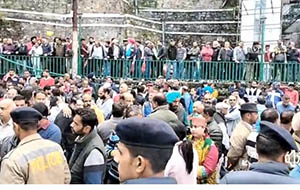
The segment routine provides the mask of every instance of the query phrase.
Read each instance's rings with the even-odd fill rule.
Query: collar
[[[241,121],[249,130],[253,131],[254,127],[248,123],[242,120]]]
[[[98,135],[96,131],[96,127],[95,126],[94,130],[92,130],[90,134],[87,135],[82,137],[78,136],[75,140],[75,142],[77,145],[78,146],[83,147],[90,142],[91,138],[92,139],[97,135]]]
[[[159,110],[169,110],[169,105],[162,105],[164,106],[159,106],[152,111],[155,112]]]
[[[23,145],[29,142],[36,140],[42,139],[42,138],[38,133],[34,133],[36,134],[33,134],[24,138],[25,139],[22,139],[18,146],[18,147]]]
[[[274,174],[278,175],[287,176],[289,175],[289,170],[287,165],[283,163],[272,161],[264,163],[256,162],[258,163],[254,163],[250,166],[250,170],[253,171],[264,173]]]
[[[9,126],[13,126],[13,121],[11,117],[10,120],[6,123],[5,124],[1,122],[3,121],[0,120],[0,126],[2,126],[2,128],[8,127]]]
[[[112,117],[111,120],[114,121],[119,121],[123,120],[123,117]]]
[[[45,130],[49,127],[50,123],[50,121],[48,120],[42,119],[44,120],[40,121],[40,124],[38,130]]]

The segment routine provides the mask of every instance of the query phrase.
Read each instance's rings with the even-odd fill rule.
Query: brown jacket
[[[241,120],[234,130],[230,139],[230,142],[231,146],[227,155],[229,162],[233,163],[237,163],[236,164],[233,168],[235,170],[247,170],[249,165],[245,164],[248,159],[246,148],[245,149],[247,138],[252,131],[253,131],[253,127],[249,124]]]
[[[34,134],[24,138],[18,145],[15,149],[8,153],[4,158],[1,165],[0,184],[66,184],[70,183],[70,173],[68,165],[62,149],[58,144],[49,140],[42,139],[39,134]]]

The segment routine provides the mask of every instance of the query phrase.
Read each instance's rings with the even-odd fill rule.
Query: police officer
[[[120,181],[125,184],[176,184],[176,179],[162,176],[167,163],[171,156],[173,146],[179,139],[173,130],[166,122],[159,120],[147,118],[130,118],[119,123],[116,128],[116,133],[120,139],[118,146],[119,153],[118,157],[119,163],[118,168]]]
[[[0,184],[68,184],[70,181],[70,173],[67,162],[64,156],[62,148],[58,144],[48,140],[42,139],[40,135],[37,133],[38,123],[42,119],[42,115],[33,108],[24,107],[22,108],[17,108],[10,114],[13,121],[14,130],[20,142],[16,148],[11,151],[4,157],[1,165]]]
[[[219,183],[226,184],[300,184],[300,180],[295,179],[289,176],[288,166],[285,162],[286,160],[285,154],[292,150],[298,151],[297,147],[292,136],[287,130],[282,128],[275,124],[271,123],[267,121],[262,121],[260,125],[261,129],[259,134],[257,138],[257,142],[256,147],[259,159],[259,162],[251,164],[250,171],[243,171],[231,172],[226,175]]]

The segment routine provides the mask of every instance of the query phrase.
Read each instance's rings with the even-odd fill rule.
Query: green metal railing
[[[61,76],[70,71],[72,62],[72,58],[60,57],[53,57],[41,56],[35,57],[31,56],[11,55],[0,55],[0,75],[5,75],[10,69],[14,69],[18,74],[23,74],[24,70],[29,70],[34,75],[38,77],[38,78],[41,77],[42,72],[45,68],[49,70],[51,75],[56,76]]]
[[[130,78],[135,80],[139,80],[143,79],[148,80],[154,80],[158,78],[158,76],[164,76],[168,78],[174,78],[182,80],[193,80],[197,81],[201,80],[226,81],[252,81],[252,80],[269,82],[270,81],[276,81],[291,82],[300,81],[300,63],[295,62],[283,63],[269,63],[271,64],[254,62],[237,63],[231,62],[213,62],[191,61],[178,62],[165,60],[155,61],[146,61],[140,60],[136,61],[130,60],[111,60],[89,59],[82,59],[82,67],[78,67],[82,76],[86,76],[90,73],[92,73],[97,77],[103,77],[110,76],[115,79],[126,79]],[[4,75],[12,68],[16,70],[18,74],[22,74],[25,69],[31,71],[33,75],[40,77],[43,69],[48,69],[53,76],[60,76],[71,71],[72,58],[62,57],[46,57],[42,56],[38,57],[7,55],[0,55],[0,75]]]

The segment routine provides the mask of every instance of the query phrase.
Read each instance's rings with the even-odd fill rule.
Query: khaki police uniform
[[[39,134],[34,134],[23,138],[16,148],[7,154],[3,159],[1,166],[0,180],[0,184],[69,184],[71,179],[68,165],[62,149],[59,144],[48,140],[42,139]]]

